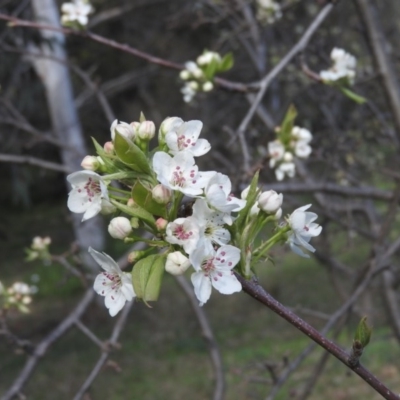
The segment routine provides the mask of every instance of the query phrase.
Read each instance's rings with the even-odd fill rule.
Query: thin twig
[[[66,166],[48,161],[43,160],[30,156],[24,156],[4,154],[0,154],[0,162],[16,163],[23,164],[27,164],[47,169],[65,173],[69,173],[74,172]]]

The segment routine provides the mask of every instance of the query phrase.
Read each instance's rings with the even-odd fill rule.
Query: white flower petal
[[[196,272],[191,275],[191,280],[194,287],[195,294],[201,305],[205,304],[208,300],[210,298],[211,294],[212,287],[210,279],[207,277],[201,272]]]

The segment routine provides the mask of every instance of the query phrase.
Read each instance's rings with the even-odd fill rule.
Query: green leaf
[[[340,87],[340,89],[344,95],[359,104],[362,104],[368,101],[366,98],[359,95],[349,89],[344,87]]]
[[[246,205],[239,213],[238,217],[234,223],[237,228],[238,232],[242,231],[244,228],[244,224],[246,220],[246,217],[251,208],[255,202],[256,200],[258,189],[259,170],[258,170],[253,177],[251,182],[249,191],[246,200]]]
[[[165,268],[165,256],[157,254],[158,255],[151,255],[138,261],[132,269],[132,282],[137,297],[141,299],[147,304],[148,301],[156,301],[159,296],[163,276]]]
[[[139,120],[140,123],[146,121],[146,118],[143,112],[141,111],[140,115]]]
[[[367,323],[367,317],[363,317],[360,321],[357,327],[354,338],[354,342],[358,342],[361,344],[362,348],[365,348],[368,344],[370,340],[372,333],[372,329]]]
[[[211,81],[214,77],[218,67],[218,63],[217,61],[213,59],[206,67],[203,71],[205,75],[207,80]]]
[[[229,70],[233,67],[234,63],[233,53],[227,53],[222,59],[222,60],[218,69],[218,72],[223,72]]]
[[[293,129],[294,125],[295,118],[297,117],[297,111],[294,105],[290,105],[281,125],[280,131],[278,135],[283,143],[286,144],[290,141],[292,129]]]
[[[132,217],[136,217],[142,220],[155,229],[156,227],[155,220],[152,214],[147,211],[138,205],[136,204],[132,206],[128,206],[120,203],[114,199],[110,199],[111,203],[115,206],[120,210],[129,215]]]
[[[94,144],[98,156],[100,156],[104,163],[106,167],[107,172],[109,173],[113,173],[119,170],[116,167],[114,161],[111,159],[109,155],[105,152],[103,147],[92,137],[92,140]]]
[[[123,163],[131,168],[136,171],[145,173],[147,174],[151,174],[151,170],[148,159],[141,149],[134,143],[125,137],[119,134],[117,130],[115,130],[114,148],[118,157]]]
[[[133,199],[137,204],[150,213],[154,215],[164,217],[162,218],[167,218],[167,212],[166,205],[159,204],[152,198],[152,194],[151,190],[147,187],[143,185],[141,181],[137,180],[134,186],[133,186],[131,195]]]

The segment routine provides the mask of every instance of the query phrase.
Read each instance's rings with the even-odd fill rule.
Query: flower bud
[[[276,220],[279,220],[281,218],[282,214],[282,208],[279,208],[275,214],[274,216]]]
[[[177,251],[172,253],[168,254],[165,266],[165,270],[171,274],[174,275],[180,275],[184,273],[189,267],[190,266],[190,262],[188,258],[184,256],[181,252]]]
[[[181,71],[179,75],[182,80],[187,80],[189,79],[191,75],[189,71],[185,69]]]
[[[81,163],[82,168],[86,170],[95,171],[99,168],[100,164],[99,161],[96,156],[85,156]]]
[[[114,121],[111,126],[110,131],[111,129],[111,134],[112,140],[115,140],[115,133],[117,130],[119,134],[127,138],[128,139],[133,141],[136,135],[136,133],[133,127],[129,124],[125,122],[118,122],[118,120],[114,120]]]
[[[166,204],[170,202],[172,195],[171,190],[161,184],[157,184],[152,190],[152,197],[157,203],[162,204]]]
[[[282,194],[278,194],[274,191],[272,190],[268,190],[270,191],[262,192],[258,200],[258,206],[265,212],[269,214],[274,214],[278,211],[282,204],[283,199],[283,195]]]
[[[214,87],[212,82],[208,81],[203,84],[202,89],[204,92],[208,92],[212,90],[213,90]]]
[[[124,239],[131,233],[132,229],[130,222],[127,218],[123,217],[116,217],[111,220],[109,225],[108,227],[108,231],[111,236],[116,239]]]
[[[141,123],[140,124],[138,129],[137,132],[139,138],[145,141],[150,141],[155,135],[155,130],[156,130],[154,122],[148,120]]]
[[[162,218],[158,218],[156,222],[156,226],[158,231],[164,231],[166,228],[168,224],[168,221]]]
[[[177,117],[169,117],[164,120],[161,124],[159,130],[159,134],[158,138],[160,143],[164,142],[166,134],[171,131],[178,129],[184,122],[181,118]]]
[[[287,162],[288,163],[293,161],[293,154],[290,152],[285,152],[283,158],[284,162]]]
[[[127,206],[130,207],[134,207],[136,204],[134,200],[132,199],[134,198],[129,198],[127,202]]]
[[[113,145],[112,141],[109,141],[105,143],[103,147],[106,154],[113,154],[114,152],[114,143]]]
[[[195,81],[190,81],[189,84],[189,86],[192,90],[197,91],[199,87],[199,84]]]
[[[141,123],[137,121],[134,121],[130,123],[130,125],[135,133],[137,133],[138,130]]]
[[[144,251],[132,251],[128,256],[128,262],[132,264],[136,262],[142,258],[146,255],[146,252]]]

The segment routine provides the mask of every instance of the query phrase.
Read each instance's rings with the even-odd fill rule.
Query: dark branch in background
[[[81,31],[65,28],[60,28],[50,25],[42,24],[20,19],[4,14],[0,13],[0,20],[9,21],[9,27],[22,27],[59,32],[60,32],[66,35],[73,35],[89,39],[96,42],[118,50],[145,60],[153,64],[172,69],[179,70],[185,69],[183,65],[151,55],[130,46],[126,44],[122,44],[115,41],[93,33],[85,31]],[[222,88],[229,90],[244,92],[257,89],[258,84],[245,84],[231,81],[218,77],[213,81]]]
[[[65,173],[71,173],[74,172],[64,165],[51,162],[29,156],[22,156],[16,155],[0,154],[0,162],[27,164],[47,169]]]
[[[255,281],[248,281],[236,273],[237,277],[241,283],[244,291],[252,297],[263,304],[309,337],[319,345],[334,356],[345,365],[351,369],[387,400],[399,400],[400,396],[395,394],[370,372],[360,364],[353,366],[349,366],[349,354],[333,342],[322,335],[314,328],[276,300],[268,293]]]

